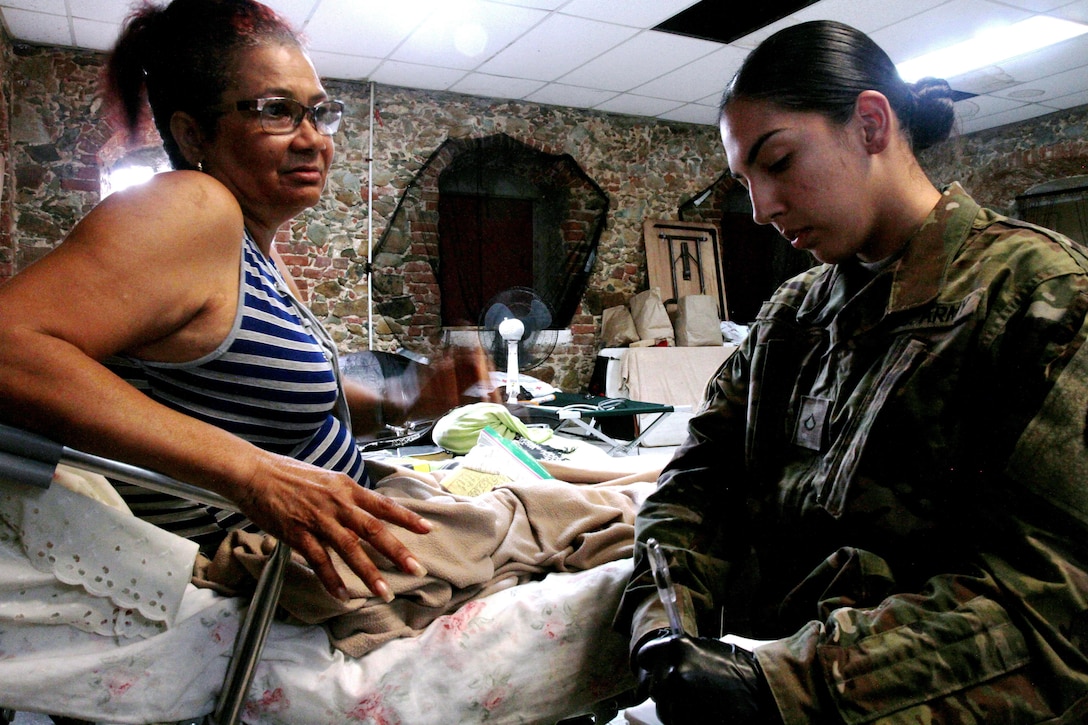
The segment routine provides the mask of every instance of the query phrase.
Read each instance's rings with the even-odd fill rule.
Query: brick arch
[[[439,185],[442,174],[467,154],[522,152],[537,154],[550,161],[549,182],[575,189],[567,218],[559,230],[572,258],[574,249],[588,246],[590,263],[582,265],[585,269],[568,269],[569,274],[587,277],[608,209],[608,197],[569,154],[556,153],[547,145],[535,140],[524,141],[502,133],[481,137],[448,139],[435,149],[403,193],[375,249],[371,285],[376,311],[381,314],[395,343],[415,349],[429,349],[442,329],[440,287],[437,274],[439,260]],[[568,324],[580,301],[579,297],[566,303],[567,309],[557,311],[557,318]],[[602,201],[584,201],[577,190],[588,190]]]

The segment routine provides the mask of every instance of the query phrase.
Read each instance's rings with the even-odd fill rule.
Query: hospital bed
[[[326,628],[272,618],[291,552],[277,544],[263,571],[251,604],[184,582],[177,600],[140,636],[5,615],[5,604],[49,578],[43,591],[62,589],[61,598],[71,597],[78,610],[55,606],[62,613],[76,610],[76,619],[84,602],[103,598],[33,557],[53,559],[50,542],[28,544],[36,521],[60,540],[70,534],[93,534],[96,552],[108,551],[113,540],[147,542],[145,561],[159,546],[168,556],[192,543],[53,482],[56,463],[223,507],[230,503],[207,492],[152,472],[78,452],[12,428],[0,428],[0,712],[39,712],[103,723],[240,723],[287,725],[317,722],[402,723],[553,723],[582,714],[595,714],[598,723],[615,713],[617,701],[635,686],[627,665],[627,642],[610,625],[631,565],[630,556],[579,571],[551,573],[468,602],[431,623],[417,636],[393,639],[357,658],[332,647]]]

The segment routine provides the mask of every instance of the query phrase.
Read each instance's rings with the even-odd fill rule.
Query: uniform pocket
[[[850,402],[851,414],[840,433],[836,435],[827,454],[822,459],[815,473],[814,482],[819,504],[835,517],[842,514],[851,487],[858,474],[858,465],[862,458],[877,419],[892,394],[926,357],[928,348],[924,342],[910,338],[899,338],[884,359],[885,363],[874,372],[872,383],[858,386],[863,391],[858,400]]]

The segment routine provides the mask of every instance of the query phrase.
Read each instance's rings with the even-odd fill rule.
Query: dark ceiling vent
[[[729,0],[701,0],[690,7],[658,25],[653,29],[697,38],[725,43],[729,43],[815,3],[818,0],[763,0],[749,4],[733,2]]]

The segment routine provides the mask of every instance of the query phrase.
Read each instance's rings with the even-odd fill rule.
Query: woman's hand
[[[454,347],[446,350],[444,356],[432,361],[429,365],[421,369],[422,386],[414,396],[408,396],[405,419],[429,420],[440,417],[456,407],[477,402],[501,402],[498,390],[491,384],[489,374],[492,368],[488,359],[480,347]]]
[[[411,374],[388,380],[384,402],[385,422],[394,424],[410,420],[435,420],[457,407],[478,402],[502,402],[499,392],[491,383],[489,374],[492,367],[480,347],[454,347],[444,351],[442,356],[425,365],[416,366]]]
[[[263,530],[283,541],[307,560],[326,589],[340,600],[348,598],[344,582],[334,567],[329,551],[336,552],[373,592],[387,601],[392,601],[392,591],[360,543],[366,541],[403,571],[422,577],[427,572],[412,554],[382,522],[392,523],[419,534],[429,533],[431,526],[428,521],[384,496],[361,486],[349,477],[286,457],[268,454],[258,456],[256,469],[244,494],[240,493],[234,498],[242,512]]]

